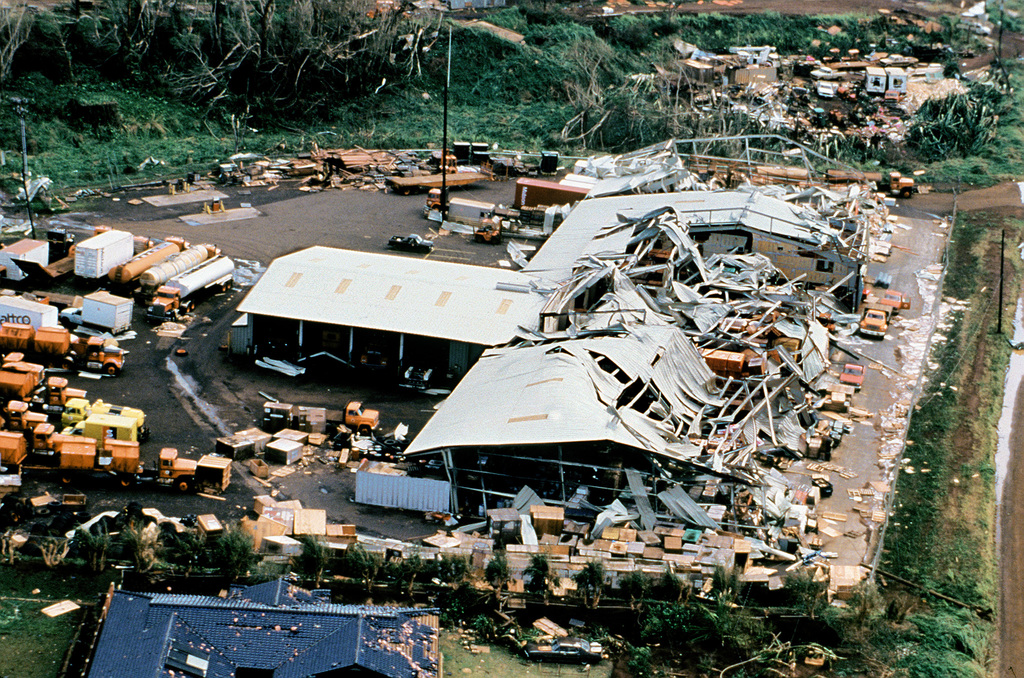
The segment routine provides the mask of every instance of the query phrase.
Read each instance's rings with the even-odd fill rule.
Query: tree
[[[300,554],[292,558],[292,567],[298,570],[306,579],[313,580],[315,587],[320,588],[324,573],[332,556],[331,550],[324,541],[312,535],[302,535],[298,538],[302,546],[302,550]]]
[[[66,538],[50,537],[46,537],[39,540],[38,545],[45,566],[50,569],[54,568],[62,562],[67,552],[68,541]]]
[[[176,566],[180,568],[185,577],[189,577],[194,568],[200,564],[207,545],[205,533],[197,530],[190,530],[178,534],[174,542],[169,549],[169,558]]]
[[[582,570],[573,575],[573,581],[576,583],[578,592],[582,595],[584,604],[592,607],[596,607],[600,599],[604,586],[605,571],[602,563],[597,560],[591,560],[586,564]]]
[[[5,2],[5,6],[0,6],[0,85],[6,84],[11,74],[11,70],[15,55],[18,50],[29,38],[33,23],[33,17],[26,7],[13,7]]]
[[[344,562],[346,569],[351,576],[362,579],[367,591],[371,590],[372,585],[384,564],[383,557],[378,553],[368,551],[359,543],[348,546]]]
[[[213,555],[218,571],[232,581],[246,575],[261,559],[259,555],[254,552],[254,540],[252,536],[237,526],[232,525],[227,528],[217,541],[213,550]]]
[[[396,583],[403,587],[406,594],[411,595],[416,577],[424,570],[424,562],[419,553],[413,553],[407,557],[401,559],[398,564],[396,574]]]
[[[492,557],[485,569],[485,577],[494,589],[496,598],[499,598],[502,591],[511,579],[511,575],[505,554],[499,552]]]
[[[813,571],[809,570],[804,570],[792,573],[784,580],[784,587],[788,594],[790,604],[797,608],[802,610],[812,619],[816,618],[828,605],[827,594],[827,582],[823,580],[819,581],[815,579]]]
[[[637,610],[641,605],[643,600],[647,599],[651,594],[652,582],[650,576],[646,573],[642,571],[631,571],[621,580],[621,588],[622,592],[629,600],[631,609]]]
[[[162,546],[159,540],[159,534],[154,524],[146,524],[129,520],[129,524],[121,531],[121,541],[138,572],[149,572],[158,562]]]
[[[443,555],[437,562],[436,575],[439,580],[454,587],[463,582],[469,573],[469,564],[465,557],[456,555]]]
[[[95,574],[103,572],[106,566],[107,556],[110,544],[110,537],[104,528],[95,533],[80,527],[76,532],[76,539],[81,553],[90,571]]]
[[[532,593],[543,593],[546,599],[549,593],[549,585],[550,567],[547,556],[541,553],[532,554],[530,565],[524,570],[525,584],[526,590]]]
[[[654,588],[654,596],[659,600],[670,602],[679,602],[687,598],[690,590],[686,585],[686,582],[676,574],[672,572],[671,568],[667,567]]]

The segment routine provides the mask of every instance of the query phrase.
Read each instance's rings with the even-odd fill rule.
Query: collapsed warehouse
[[[828,472],[831,453],[848,426],[820,414],[846,398],[846,391],[829,372],[832,333],[857,322],[848,311],[862,292],[870,229],[885,219],[885,209],[862,191],[834,192],[817,188],[638,195],[581,202],[523,272],[561,282],[536,285],[549,293],[536,329],[521,326],[518,341],[485,352],[406,450],[409,459],[440,458],[446,471],[452,511],[490,519],[491,537],[501,538],[508,550],[606,558],[629,555],[637,569],[663,567],[690,548],[666,550],[666,535],[692,543],[692,557],[707,549],[714,532],[731,535],[725,551],[710,549],[734,566],[739,553],[750,578],[769,581],[768,571],[745,566],[763,557],[789,562],[822,556],[815,507],[833,491]],[[802,270],[785,272],[768,257],[788,241],[804,249]],[[556,510],[564,519],[564,528],[538,530],[535,513]],[[855,567],[833,570],[847,588],[861,576]],[[631,523],[644,538],[622,543],[614,535]],[[514,513],[521,516],[513,533],[502,527]],[[811,465],[799,475],[784,474],[795,463]],[[583,251],[566,272],[566,256]],[[745,234],[725,247],[723,236]]]

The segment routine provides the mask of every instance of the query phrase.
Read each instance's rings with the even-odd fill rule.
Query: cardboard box
[[[209,538],[218,536],[223,533],[224,527],[217,517],[213,514],[205,514],[197,517],[197,523],[200,531]]]
[[[530,507],[530,514],[536,531],[538,536],[549,534],[557,536],[561,535],[564,522],[564,507],[535,505]]]
[[[286,465],[290,465],[301,459],[303,454],[304,444],[293,440],[285,439],[276,439],[266,445],[265,457],[269,461]]]

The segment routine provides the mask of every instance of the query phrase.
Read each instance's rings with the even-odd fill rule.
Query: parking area
[[[241,285],[200,305],[195,321],[181,338],[159,336],[138,316],[135,326],[139,336],[123,344],[129,352],[125,373],[117,379],[72,380],[92,397],[143,408],[153,435],[143,447],[143,463],[152,465],[161,447],[175,447],[191,458],[213,451],[214,438],[257,425],[263,403],[268,399],[338,410],[355,398],[380,411],[385,432],[404,422],[414,435],[430,417],[443,396],[429,396],[388,384],[330,362],[307,366],[306,375],[290,377],[230,359],[223,347],[238,304],[249,288],[243,286],[274,258],[316,244],[382,253],[391,235],[415,233],[437,241],[431,258],[493,267],[508,258],[504,248],[473,242],[471,237],[454,234],[441,236],[421,214],[425,196],[354,190],[308,194],[285,182],[277,187],[221,187],[226,208],[253,206],[262,215],[252,219],[200,225],[182,222],[178,217],[196,212],[196,205],[156,206],[129,203],[158,191],[121,194],[96,199],[85,212],[58,218],[70,227],[105,225],[157,238],[179,235],[195,243],[213,242],[252,274],[239,276]],[[898,451],[928,336],[934,325],[933,300],[936,283],[916,274],[940,257],[947,230],[944,224],[910,206],[895,209],[901,219],[891,227],[893,247],[887,261],[869,263],[869,276],[884,271],[892,277],[891,288],[910,293],[913,308],[902,313],[887,337],[879,342],[852,335],[840,343],[870,359],[856,359],[867,368],[864,386],[852,403],[870,417],[837,416],[849,423],[849,432],[831,458],[832,469],[796,464],[794,474],[829,476],[836,492],[823,504],[822,549],[838,553],[837,564],[856,565],[871,557],[890,490]],[[271,483],[279,499],[299,499],[304,505],[326,509],[329,522],[356,524],[366,534],[409,539],[434,533],[421,514],[354,504],[354,473],[337,465],[326,451],[322,457]],[[238,518],[252,505],[252,496],[270,492],[236,463],[232,485],[220,500],[173,493],[162,488],[79,487],[88,494],[90,512],[119,508],[130,500],[157,507],[170,516],[215,512],[223,521]],[[512,199],[513,183],[494,182],[459,191],[464,197],[509,203]],[[28,495],[61,490],[48,479],[32,478],[25,484]],[[832,356],[835,369],[852,357],[838,352]]]

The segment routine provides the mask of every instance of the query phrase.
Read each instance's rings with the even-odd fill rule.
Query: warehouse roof
[[[487,346],[504,344],[514,337],[519,326],[535,329],[545,297],[531,289],[534,278],[520,272],[392,255],[370,253],[323,247],[314,247],[275,259],[237,309],[244,313],[434,337]]]
[[[709,388],[715,377],[692,343],[679,329],[665,326],[631,325],[625,336],[578,339],[527,347],[490,350],[476,363],[406,450],[409,455],[450,447],[543,444],[606,441],[677,457],[687,456],[689,444],[668,444],[657,426],[665,415],[651,416],[647,400],[623,395],[640,382],[658,396],[658,401],[689,422],[699,418],[706,404],[722,405],[719,398]]]
[[[672,207],[695,230],[708,226],[741,225],[746,228],[779,237],[819,246],[833,239],[836,232],[818,216],[800,206],[758,191],[694,191],[666,194],[660,193],[588,199],[579,203],[523,270],[553,282],[565,281],[572,275],[574,262],[586,255],[621,257],[634,233],[629,229],[619,227],[625,219],[636,219],[661,208]]]

